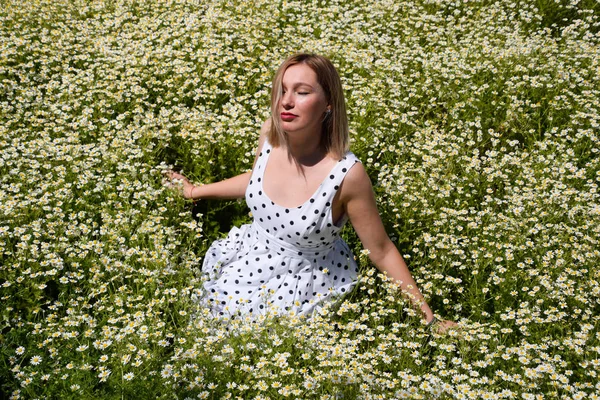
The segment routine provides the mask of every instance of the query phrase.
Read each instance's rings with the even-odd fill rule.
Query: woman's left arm
[[[408,294],[415,307],[420,310],[424,319],[427,323],[434,321],[434,315],[417,286],[403,258],[386,233],[377,208],[374,192],[369,178],[362,164],[358,163],[348,172],[340,189],[340,200],[348,217],[359,237],[364,248],[368,249],[370,259],[381,272],[385,272],[399,284],[402,290]],[[444,330],[456,324],[450,321],[440,321],[440,330]]]

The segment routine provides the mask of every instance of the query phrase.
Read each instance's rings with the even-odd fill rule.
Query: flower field
[[[55,0],[1,1],[0,7],[0,398],[121,399],[398,399],[579,399],[600,397],[600,7],[595,0],[485,0],[329,1]],[[201,262],[208,245],[232,227],[252,220],[243,201],[201,201],[195,208],[162,183],[162,171],[177,167],[197,183],[216,181],[250,169],[260,126],[268,116],[271,78],[285,57],[300,50],[327,55],[337,67],[344,83],[354,152],[362,161],[372,179],[387,232],[399,247],[428,302],[440,317],[459,321],[460,329],[441,335],[423,325],[396,288],[374,270],[351,227],[342,233],[361,263],[361,276],[354,292],[309,320],[292,315],[218,321],[193,300],[202,293]]]

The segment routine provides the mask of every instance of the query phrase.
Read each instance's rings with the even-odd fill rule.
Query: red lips
[[[281,113],[280,115],[282,120],[285,121],[290,121],[296,118],[297,116],[297,115],[290,113]]]

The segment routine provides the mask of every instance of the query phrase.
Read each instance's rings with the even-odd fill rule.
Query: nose
[[[290,109],[294,106],[292,97],[290,92],[283,92],[281,98],[281,102],[282,106],[286,109]]]

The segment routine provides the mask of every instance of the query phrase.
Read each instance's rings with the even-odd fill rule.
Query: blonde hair
[[[298,64],[306,64],[316,73],[318,82],[324,91],[327,102],[331,108],[331,113],[325,117],[321,125],[321,142],[327,152],[339,160],[349,151],[349,137],[348,122],[343,91],[339,75],[332,62],[323,56],[312,54],[300,53],[291,56],[282,63],[274,77],[271,92],[271,127],[267,136],[268,141],[275,147],[283,145],[287,146],[287,136],[281,127],[279,120],[276,116],[279,114],[278,106],[281,100],[283,75],[290,66]]]

